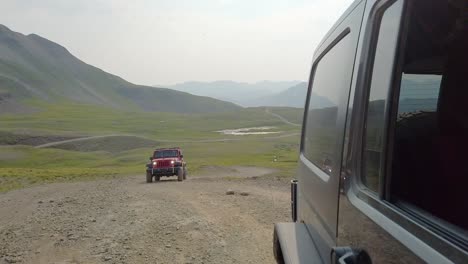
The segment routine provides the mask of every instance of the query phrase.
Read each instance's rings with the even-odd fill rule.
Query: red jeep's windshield
[[[178,151],[176,150],[165,150],[161,151],[155,151],[154,154],[154,158],[162,158],[173,157],[177,157],[178,155]]]

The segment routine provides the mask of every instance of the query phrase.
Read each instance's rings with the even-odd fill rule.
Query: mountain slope
[[[168,89],[136,85],[128,82],[117,76],[105,72],[100,69],[85,63],[75,57],[63,47],[35,34],[25,35],[11,31],[6,27],[0,24],[0,110],[13,111],[25,104],[25,99],[47,101],[51,103],[64,100],[88,104],[102,105],[117,108],[136,110],[173,112],[206,112],[231,111],[241,109],[237,105],[207,97],[195,96],[187,93],[175,91]]]
[[[307,82],[301,82],[296,85],[274,95],[269,96],[255,99],[251,100],[248,104],[250,106],[283,106],[301,108],[305,107],[305,102],[307,94]],[[333,106],[333,104],[328,98],[312,93],[311,100],[312,105],[316,108],[321,108]]]
[[[297,84],[299,81],[263,81],[255,83],[249,83],[230,81],[200,82],[185,82],[168,87],[175,90],[182,91],[197,95],[206,96],[228,101],[245,106],[251,105],[249,103],[252,98],[259,98],[275,94]]]

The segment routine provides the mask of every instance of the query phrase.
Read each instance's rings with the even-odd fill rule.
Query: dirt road
[[[189,176],[188,181],[178,182],[170,178],[157,183],[146,184],[144,175],[106,180],[70,183],[49,184],[0,194],[0,263],[270,263],[274,262],[271,250],[272,226],[274,222],[289,220],[289,197],[288,186],[285,182],[255,177],[272,172],[267,169],[246,167],[228,168],[210,167],[200,176]],[[228,189],[235,191],[235,195],[225,195]],[[239,195],[245,191],[247,196]]]
[[[36,145],[35,148],[46,148],[59,146],[64,144],[80,142],[84,142],[90,140],[107,138],[114,137],[127,137],[151,140],[153,140],[145,137],[129,135],[110,134],[110,135],[93,136],[87,137],[82,137],[64,140],[49,142],[44,144]],[[159,139],[154,142],[165,143],[206,143],[221,142],[240,141],[245,139],[238,136],[238,138],[227,138],[211,139],[189,140],[175,140]],[[282,134],[275,136],[266,136],[261,139],[268,140],[277,139],[281,138],[297,136],[301,134],[298,132],[294,132],[292,133],[288,133]]]
[[[283,122],[289,125],[296,126],[302,126],[302,124],[299,124],[291,122],[282,116],[278,114],[271,112],[270,109],[266,108],[265,111],[267,113],[278,118],[279,119]]]

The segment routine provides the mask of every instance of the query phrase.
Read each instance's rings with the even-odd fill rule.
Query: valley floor
[[[255,167],[213,167],[206,167],[197,175],[189,175],[185,182],[177,182],[174,177],[164,179],[160,182],[147,184],[143,173],[137,176],[81,182],[47,184],[0,194],[0,263],[208,263],[273,263],[272,244],[273,222],[289,221],[289,186],[286,180],[279,181],[265,175],[274,172],[270,169]],[[227,190],[235,191],[233,195],[226,195]]]

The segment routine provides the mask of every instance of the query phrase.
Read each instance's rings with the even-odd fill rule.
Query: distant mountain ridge
[[[270,96],[283,91],[301,82],[299,81],[262,81],[254,83],[237,82],[226,80],[221,81],[207,82],[201,82],[193,81],[176,84],[171,86],[167,86],[168,88],[180,91],[182,91],[197,95],[206,96],[228,101],[244,106],[258,106],[260,105],[249,103],[254,99]]]
[[[283,106],[300,108],[304,108],[306,102],[308,83],[306,82],[301,82],[296,85],[276,94],[266,97],[256,99],[252,101],[252,104],[264,106]],[[333,104],[328,98],[312,93],[311,99],[311,103],[314,108],[323,108],[333,106]]]
[[[50,102],[67,101],[105,106],[122,109],[152,111],[177,112],[211,112],[239,110],[241,107],[231,103],[207,97],[191,95],[187,93],[164,88],[157,88],[132,84],[117,76],[107,73],[100,69],[83,62],[71,54],[66,48],[35,34],[25,35],[12,31],[5,26],[0,25],[0,111],[4,112],[13,111],[17,108],[26,107],[25,99],[30,99]]]
[[[281,81],[283,82],[267,81],[259,82],[251,84],[231,81],[216,81],[214,82],[187,82],[168,87],[170,88],[195,94],[208,96],[235,103],[247,107],[273,106],[284,107],[304,108],[306,99],[308,86],[307,82],[293,81]],[[321,108],[333,106],[333,104],[328,98],[312,93],[311,101],[314,108]]]

